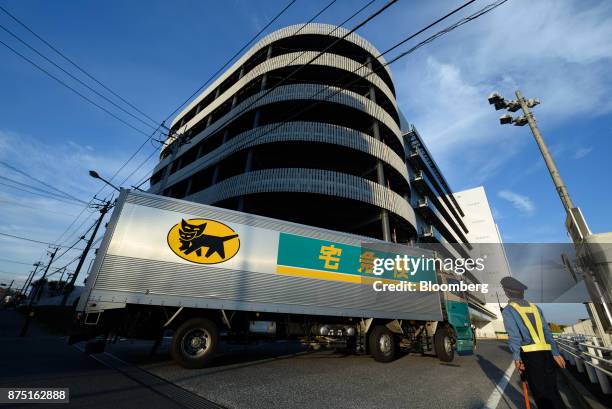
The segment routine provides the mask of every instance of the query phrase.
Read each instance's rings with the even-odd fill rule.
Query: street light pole
[[[597,239],[599,235],[592,234],[579,208],[575,207],[553,159],[538,128],[534,117],[530,109],[541,102],[537,99],[525,99],[518,89],[516,93],[517,101],[506,100],[497,92],[492,93],[488,98],[489,103],[494,106],[496,110],[506,109],[510,112],[523,111],[523,115],[514,118],[510,113],[500,116],[500,124],[513,124],[517,126],[529,125],[548,169],[558,194],[567,213],[566,227],[574,246],[579,263],[583,270],[588,291],[593,302],[587,303],[590,314],[604,344],[609,346],[612,342],[606,335],[606,328],[612,331],[612,292],[606,283],[611,281],[605,275],[611,276],[609,265],[611,261],[610,250],[599,251],[596,258],[592,254],[590,243],[599,243]]]
[[[89,175],[93,178],[99,179],[109,186],[116,190],[120,192],[120,189],[114,185],[109,181],[100,176],[97,171],[93,170],[89,170]]]
[[[518,89],[516,93],[517,100],[520,105],[529,125],[543,157],[560,198],[567,212],[571,212],[571,210],[574,206],[566,187],[561,177],[554,160],[548,149],[538,128],[534,117],[526,101]]]

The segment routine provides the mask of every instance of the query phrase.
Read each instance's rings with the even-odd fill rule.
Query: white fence
[[[564,334],[555,337],[561,353],[567,362],[576,367],[579,373],[586,373],[591,383],[598,383],[604,394],[612,394],[611,380],[612,376],[612,348],[604,347],[597,337],[575,334]]]

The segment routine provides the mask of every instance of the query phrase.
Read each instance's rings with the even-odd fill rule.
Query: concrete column
[[[388,241],[392,241],[390,224],[388,212],[386,209],[382,209],[380,215],[383,240]],[[377,179],[377,183],[383,186],[387,186],[384,170],[383,162],[378,158],[376,163]],[[373,121],[373,135],[375,139],[382,141],[378,122],[375,118]],[[372,84],[369,91],[369,99],[376,104],[375,90]],[[370,70],[372,69],[371,59],[368,57],[367,65]]]
[[[267,84],[268,74],[266,73],[264,73],[262,77],[262,83],[260,89],[262,91],[266,89]],[[266,61],[267,60],[269,60],[271,58],[272,54],[272,45],[269,45],[267,51]]]
[[[244,170],[243,174],[252,171],[253,165],[253,149],[250,147],[247,151],[247,155]],[[259,126],[261,116],[261,112],[258,108],[255,112],[252,128],[254,129]],[[240,196],[238,204],[238,211],[245,211],[245,200],[243,196]],[[263,74],[262,82],[260,87],[260,91],[264,91],[267,83],[267,73]],[[270,45],[267,50],[266,60],[270,59],[272,54],[272,46]]]
[[[186,190],[185,193],[185,197],[189,196],[191,192],[193,180],[193,176],[188,179]]]

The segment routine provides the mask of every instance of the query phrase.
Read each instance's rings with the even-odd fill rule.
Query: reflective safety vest
[[[521,346],[522,352],[547,351],[551,351],[551,345],[547,343],[545,339],[542,321],[538,308],[534,304],[530,303],[529,306],[521,306],[518,304],[513,302],[509,304],[517,311],[529,333],[533,343],[528,345]],[[533,315],[536,326],[534,327],[527,314],[532,313]]]

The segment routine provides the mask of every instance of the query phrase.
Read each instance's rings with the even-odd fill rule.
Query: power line
[[[143,124],[151,129],[155,129],[154,126],[138,117],[116,103],[90,86],[56,63],[32,46],[8,29],[1,24],[0,23],[0,28],[41,57],[54,66],[63,72],[71,78],[79,83],[120,110]],[[156,123],[155,121],[152,122]]]
[[[60,255],[55,258],[55,262],[56,261],[63,256],[69,251],[74,248],[77,244],[83,240],[85,235],[94,227],[95,223],[91,225],[72,245],[65,250]]]
[[[333,0],[325,6],[320,10],[297,30],[293,35],[297,35],[307,26],[336,2],[336,0]],[[371,0],[360,8],[349,17],[342,22],[340,26],[346,23],[351,20],[376,1],[377,0]],[[200,89],[209,82],[216,75],[225,67],[229,64],[234,57],[224,64],[212,77],[208,79],[205,83]],[[139,181],[135,186],[137,189],[150,179],[150,176]],[[306,51],[302,51],[302,53],[291,61],[288,65],[289,65],[306,53]],[[253,41],[251,39],[236,55],[243,50]],[[337,31],[339,27],[335,27],[329,34],[330,35]],[[178,110],[177,108],[167,119],[168,119]],[[243,110],[239,114],[245,111],[250,107],[247,107]],[[190,96],[188,100],[192,98],[195,94],[195,93]],[[253,84],[249,87],[255,86],[257,84]],[[279,85],[278,83],[274,88]]]
[[[286,76],[284,80],[276,84],[261,95],[240,111],[234,117],[238,116],[245,112],[259,101],[264,98],[285,82],[307,66],[311,64],[327,51],[354,32],[368,23],[379,15],[399,0],[391,0],[386,4],[346,33],[341,37],[336,39],[305,64],[301,65]],[[377,0],[371,0],[332,30],[328,35],[328,36],[332,34],[349,21],[359,14]],[[299,55],[297,56],[285,66],[289,66],[294,62],[307,53],[304,51]],[[219,126],[220,129],[233,120],[229,118]],[[299,33],[307,24],[305,24],[295,33]],[[181,134],[177,139],[181,137]],[[174,142],[173,140],[170,144]]]
[[[125,184],[127,180],[131,177],[152,158],[156,155],[158,149],[154,149],[149,155],[126,177],[123,180],[120,184],[121,185]]]
[[[25,262],[13,260],[1,258],[0,257],[0,261],[12,263],[17,264],[19,264],[31,266],[34,264],[26,262]]]
[[[475,13],[458,21],[452,25],[442,30],[422,41],[418,44],[406,51],[393,58],[393,59],[386,63],[387,66],[393,63],[407,55],[415,51],[423,46],[432,42],[436,39],[473,20],[493,10],[509,0],[499,0],[484,7]]]
[[[45,198],[62,202],[69,204],[75,205],[76,203],[74,201],[70,201],[69,199],[49,195],[29,190],[16,186],[0,182],[0,186],[1,185],[15,189],[21,191],[31,194],[40,196]],[[15,182],[13,183],[17,183],[19,182]]]
[[[155,135],[159,131],[159,127],[160,128],[164,126],[164,122],[162,122],[155,131],[148,136],[139,146],[132,154],[114,173],[109,180],[111,183],[117,175],[127,166]],[[85,211],[89,205],[93,202],[94,198],[102,192],[107,186],[105,183],[97,192],[94,196],[90,201],[88,205],[83,208],[79,214],[62,234],[58,240],[59,241],[76,222]]]
[[[3,185],[9,187],[29,193],[43,196],[57,200],[60,200],[68,203],[73,201],[73,200],[47,191],[42,189],[38,189],[30,185],[8,178],[0,175],[0,179],[2,179],[15,185],[0,182]]]
[[[46,70],[5,43],[0,40],[0,43],[19,56],[52,78],[84,99],[113,117],[114,118],[138,132],[148,136],[147,140],[138,149],[120,168],[117,173],[125,167],[129,162],[142,148],[143,145],[151,139],[163,124],[160,124],[151,135],[134,126],[90,99]],[[51,48],[94,80],[99,83],[98,81],[79,67],[67,57],[60,52],[47,42],[18,20],[6,10],[0,6],[1,9],[38,38]],[[90,201],[62,234],[59,239],[61,239],[81,216],[84,212],[91,202]],[[98,194],[107,186],[103,186],[98,192]],[[103,86],[111,92],[107,87],[100,83]],[[123,99],[113,92],[113,93],[123,100]]]
[[[96,212],[94,211],[89,213],[89,215],[82,220],[75,228],[70,231],[74,224],[73,222],[65,231],[56,241],[61,244],[65,244],[73,238],[76,232],[77,234],[83,226],[95,216]],[[82,211],[74,221],[78,220],[84,211],[89,208],[89,204],[88,206],[84,207]]]
[[[164,126],[164,122],[162,122],[155,131],[148,136],[139,146],[136,150],[114,173],[109,180],[111,183],[117,175],[125,168],[142,149],[156,134],[160,127]],[[68,226],[59,237],[56,241],[59,241],[63,238],[91,204],[96,196],[100,194],[107,186],[105,183],[97,192],[90,201],[80,212],[72,222]],[[86,219],[80,224],[82,225],[88,219]]]
[[[354,18],[376,1],[377,0],[370,0],[336,27],[327,34],[330,35],[336,31],[343,25]],[[293,35],[296,35],[304,29],[309,24],[331,6],[335,2],[333,1],[328,4],[298,29]],[[372,16],[368,17],[365,21],[361,23],[342,38],[344,38],[354,31],[368,22],[382,11],[398,0],[393,0],[375,13],[374,17]],[[243,113],[255,103],[265,96],[274,89],[281,85],[276,83],[276,85],[267,91],[267,92],[237,114],[238,115]],[[308,51],[302,51],[303,52],[286,65],[290,65]],[[136,185],[137,188],[151,178],[148,177]],[[221,128],[229,123],[232,120],[228,119],[218,128]],[[337,39],[325,50],[342,40],[343,39]],[[313,62],[317,57],[316,57],[305,65],[307,65]],[[297,71],[290,73],[288,77],[294,75]],[[211,80],[209,79],[207,83]]]
[[[186,104],[196,95],[214,78],[228,65],[233,61],[233,59],[241,53],[247,47],[262,33],[272,24],[286,12],[297,0],[292,0],[271,20],[256,34],[240,49],[221,67],[214,73],[197,89],[166,118],[165,121],[169,120],[173,116]],[[327,7],[331,6],[332,3]]]
[[[70,217],[75,217],[75,215],[59,211],[48,209],[44,209],[40,207],[32,206],[26,204],[22,201],[20,202],[16,201],[6,200],[2,198],[0,198],[0,203],[5,203],[17,207],[31,209],[36,211],[39,212],[43,209],[45,213],[53,213],[62,215]]]
[[[491,11],[509,0],[499,0],[484,7],[478,11],[467,17],[462,18],[455,23],[434,34],[385,63],[378,67],[374,68],[367,74],[348,83],[344,87],[348,87],[364,78],[366,78],[380,70],[394,63],[425,45],[430,43],[441,36]],[[273,131],[280,128],[294,118],[323,102],[328,100],[344,90],[340,88],[324,98],[309,105],[295,114],[284,120],[280,124],[256,138],[254,140],[258,139]],[[323,89],[309,96],[307,99],[312,99],[323,91],[332,89],[326,85]],[[381,54],[377,58],[396,48],[397,44]],[[446,17],[450,16],[463,7],[463,6],[448,14]],[[354,73],[364,67],[367,63],[352,71]],[[399,44],[405,43],[407,39],[403,39]],[[413,38],[414,34],[408,37]],[[246,142],[251,143],[252,141]]]
[[[14,53],[62,85],[75,93],[86,101],[107,113],[109,115],[136,131],[145,135],[149,135],[145,132],[130,123],[119,117],[104,107],[100,105],[86,96],[43,68],[27,57],[4,42],[0,40],[0,43]]]
[[[24,23],[5,9],[0,6],[1,10],[50,48],[83,73],[135,110],[155,123],[156,121],[119,95],[94,77],[68,57],[35,32]],[[88,98],[26,57],[3,42],[0,42],[6,47],[52,78],[79,95],[88,102],[101,109],[119,121],[140,133],[147,135],[148,134],[124,120]],[[51,63],[94,92],[107,100],[107,98],[101,95],[84,83],[50,60],[28,44],[6,29],[5,30],[10,34]],[[142,148],[155,134],[164,123],[162,122],[155,130],[130,158],[119,168],[115,175],[123,169]],[[90,201],[62,234],[60,238],[64,236],[82,215],[91,202]],[[98,195],[105,187],[104,185],[97,193]],[[119,108],[126,112],[120,106]],[[116,105],[112,101],[108,101]]]
[[[441,36],[491,11],[509,0],[499,0],[486,6],[469,16],[461,19],[455,23],[436,33],[427,38],[416,45],[398,55],[391,60],[374,69],[362,78],[366,78],[380,70],[394,63],[425,45],[430,43]],[[344,89],[338,89],[332,94],[326,97],[321,101],[317,101],[307,106],[303,109],[280,123],[280,125],[259,136],[257,139],[264,136],[264,135],[277,129],[284,125],[290,120],[300,115],[310,109],[340,93]],[[321,90],[310,96],[308,99],[312,99],[326,89],[331,89],[327,86]],[[347,87],[362,79],[361,77],[352,81],[344,86]],[[396,48],[397,44],[380,55],[379,57]],[[352,72],[354,73],[366,64],[363,64]],[[447,15],[447,17],[459,10],[455,10]],[[407,39],[403,39],[399,44],[405,43]],[[410,38],[415,37],[412,34]]]
[[[8,162],[0,161],[0,164],[22,175],[39,183],[60,193],[69,198],[80,201],[84,203],[81,199],[79,199],[72,195],[52,185],[36,178],[28,173],[19,169],[14,166],[7,163]]]
[[[465,3],[459,7],[455,9],[443,16],[421,29],[413,34],[407,37],[382,53],[376,58],[378,58],[392,51],[412,39],[421,34],[430,28],[436,25],[442,21],[455,14],[476,1],[477,0],[470,0]]]
[[[287,10],[297,0],[293,0],[286,6],[261,30],[238,51],[215,73],[193,94],[195,95],[203,87],[207,84],[220,72],[255,39]],[[111,182],[133,159],[154,136],[159,128],[163,126],[165,128],[164,120],[153,133],[147,137],[147,138],[127,160],[122,165],[113,175],[110,179]],[[58,239],[58,242],[65,235],[81,216],[88,207],[84,207],[79,214],[71,223]],[[168,119],[173,116],[175,112],[179,109],[193,97],[192,95],[169,115]],[[337,0],[333,0],[316,15],[317,16],[329,8]],[[149,158],[142,162],[125,180],[132,176]],[[99,194],[106,188],[105,184],[95,195]],[[145,178],[138,186],[139,186],[150,178]],[[7,13],[7,11],[0,6],[0,9]],[[39,37],[40,39],[52,48],[52,47]],[[31,32],[38,37],[38,36],[26,27]],[[56,49],[55,51],[59,53]]]
[[[231,63],[236,56],[237,56],[262,33],[293,5],[298,0],[292,0],[282,9],[254,36],[245,44],[229,59],[201,86],[188,98],[171,113],[166,119],[167,120],[171,117],[194,96],[226,67]],[[147,162],[154,156],[157,151],[155,150],[128,175],[120,184],[121,186],[140,169]],[[144,145],[152,139],[153,135],[147,139],[119,170],[110,180],[111,182],[115,175],[128,164],[142,148]],[[311,20],[319,16],[338,0],[333,0],[329,3],[314,16]],[[147,179],[144,180],[138,186],[145,182]]]
[[[499,0],[486,6],[469,16],[461,19],[455,23],[438,32],[422,41],[408,50],[403,52],[388,62],[372,69],[370,73],[354,80],[345,85],[345,88],[375,73],[396,62],[400,59],[415,51],[419,48],[433,41],[443,35],[489,12],[503,4],[509,0]],[[296,117],[343,91],[343,89],[338,89],[332,94],[325,97],[320,101],[313,102],[305,107],[305,108],[281,121],[278,125],[265,132],[257,137],[243,143],[243,146],[238,145],[238,148],[244,147],[280,128]],[[399,45],[403,44],[408,40],[404,39],[398,43],[379,55],[377,58],[385,54],[394,49]],[[330,90],[331,86],[324,86],[323,89],[306,98],[311,99],[326,90]],[[436,21],[438,22],[462,9],[465,5],[444,16]],[[353,73],[364,67],[367,64],[363,64],[352,72]],[[219,128],[225,126],[230,120],[223,124]],[[414,34],[406,38],[414,38]],[[238,115],[245,111],[242,110]],[[420,33],[425,30],[419,30]],[[432,27],[431,23],[428,27]]]
[[[268,27],[284,13],[296,0],[293,0],[286,6],[254,37],[250,40],[215,73],[210,77],[202,87],[206,85],[209,82],[222,70],[256,38]],[[122,165],[112,176],[110,179],[111,182],[133,159],[154,136],[160,127],[165,127],[165,121],[163,121],[153,133],[147,137],[147,138],[127,160]],[[61,240],[86,210],[87,206],[86,205],[77,216],[60,236],[57,241]],[[70,60],[27,27],[24,25],[25,28],[46,44],[72,63]],[[192,98],[193,95],[182,104],[172,113],[168,117],[168,119],[187,102]],[[334,0],[320,12],[316,15],[319,15],[333,4],[337,0]],[[95,194],[98,195],[106,188],[106,184]],[[10,15],[7,11],[0,6],[0,8],[6,13]],[[136,170],[140,168],[146,161],[138,166]],[[135,172],[135,171],[127,177],[131,177]],[[148,178],[138,185],[139,186],[147,180]],[[197,94],[198,90],[193,94]],[[12,16],[17,21],[16,17]],[[22,25],[24,24],[18,21]]]
[[[7,181],[31,190],[45,194],[49,196],[56,197],[65,200],[77,202],[82,203],[87,203],[84,201],[76,198],[70,197],[46,190],[39,187],[34,186],[30,184],[24,183],[5,176],[0,175],[0,179]]]
[[[371,75],[395,62],[401,58],[413,52],[417,49],[426,44],[462,25],[490,11],[508,0],[499,1],[489,4],[472,15],[464,18],[419,43],[414,47],[396,57],[392,60],[383,64],[375,69],[373,67],[370,72],[362,77],[356,79],[344,85],[343,88],[351,86],[362,79],[366,79]],[[466,7],[476,0],[471,0],[421,29],[415,33],[410,35],[378,55],[374,58],[378,59],[382,57],[430,28]],[[293,118],[321,103],[328,100],[342,91],[342,89],[338,89],[332,94],[324,98],[320,101],[314,102],[306,107],[295,115],[289,118]],[[326,85],[320,90],[309,96],[310,100],[327,90],[331,90],[331,85]],[[369,64],[366,62],[360,65],[349,74],[354,74]],[[350,75],[346,74],[338,82],[340,83]],[[282,125],[289,120],[283,120]]]
[[[20,275],[25,273],[21,272],[12,272],[0,271],[0,274],[4,274],[14,276]]]
[[[65,248],[69,246],[66,246],[60,245],[48,242],[41,241],[11,234],[0,232],[0,236],[4,236],[16,239],[47,245],[53,247]],[[74,248],[74,250],[84,250],[82,249]]]
[[[64,265],[64,266],[60,267],[54,271],[56,271],[56,272],[67,267],[72,264],[78,260],[82,257],[82,255],[78,255],[80,256],[77,256],[69,262]]]
[[[100,81],[75,62],[35,32],[29,27],[6,9],[0,5],[0,9],[11,18],[42,42],[76,68],[120,100],[154,123],[158,123],[155,120],[114,91]]]

